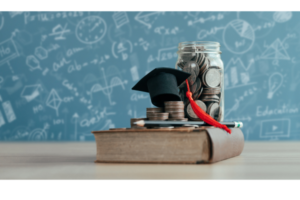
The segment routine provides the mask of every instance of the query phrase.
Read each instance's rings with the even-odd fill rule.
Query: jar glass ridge
[[[188,41],[179,43],[177,52],[178,58],[176,63],[175,68],[191,73],[191,75],[188,79],[189,85],[194,99],[198,105],[210,115],[218,121],[223,121],[224,117],[224,65],[221,56],[220,45],[218,42],[208,41]],[[179,86],[179,92],[181,97],[185,104],[185,116],[191,120],[201,121],[195,114],[192,110],[188,100],[185,95],[186,90],[186,84],[184,83]]]

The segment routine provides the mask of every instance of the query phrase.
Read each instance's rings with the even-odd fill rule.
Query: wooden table
[[[300,179],[300,142],[246,142],[244,150],[240,156],[216,163],[212,164],[188,165],[181,165],[141,164],[94,164],[96,149],[95,142],[86,142],[84,143],[0,143],[0,179]]]

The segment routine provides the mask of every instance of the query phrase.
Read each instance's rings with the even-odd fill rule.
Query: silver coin
[[[215,117],[214,116],[215,109],[219,108],[219,105],[216,103],[212,103],[208,106],[207,112],[211,117]]]
[[[181,70],[183,71],[191,74],[188,78],[189,85],[193,85],[194,84],[197,77],[195,73],[194,66],[193,64],[191,67],[190,62],[189,62],[187,63],[186,63],[184,68]]]
[[[200,66],[199,65],[200,71],[200,76],[202,74],[207,70],[209,66],[209,62],[208,58],[205,57],[204,60],[203,64]]]
[[[193,94],[192,98],[195,100],[199,99],[199,98],[201,95],[203,91],[203,87],[201,87],[199,91],[194,94]]]
[[[213,117],[215,120],[220,121],[221,119],[222,114],[222,110],[220,106],[214,110],[213,113]]]
[[[200,87],[200,79],[198,78],[196,78],[196,80],[194,84],[190,86],[190,90],[192,93],[193,94],[197,92],[200,88],[199,85]]]
[[[198,117],[194,112],[190,104],[188,104],[187,109],[186,108],[188,116],[191,118],[198,118]],[[205,112],[206,112],[207,108],[204,102],[200,101],[201,100],[196,100],[195,103],[197,103],[198,106]]]
[[[209,87],[213,87],[211,88],[219,86],[221,82],[221,75],[220,71],[214,68],[210,69],[208,69],[208,70],[205,74],[204,81],[205,79],[204,83]]]

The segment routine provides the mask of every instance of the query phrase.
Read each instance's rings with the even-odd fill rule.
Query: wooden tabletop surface
[[[237,157],[211,164],[186,165],[170,164],[99,164],[94,163],[96,150],[96,146],[95,142],[86,142],[82,143],[0,143],[0,179],[300,179],[300,142],[246,142],[243,153]]]

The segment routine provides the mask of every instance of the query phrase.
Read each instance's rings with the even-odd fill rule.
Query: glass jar
[[[224,115],[224,67],[221,58],[220,44],[218,42],[202,41],[190,41],[179,43],[177,52],[178,58],[176,63],[175,68],[191,73],[191,75],[188,79],[190,89],[193,95],[192,97],[199,106],[207,113],[211,116],[218,121],[223,121]],[[193,111],[185,94],[188,89],[185,82],[179,86],[179,92],[181,97],[185,104],[185,117],[195,121],[201,121],[196,115]]]

